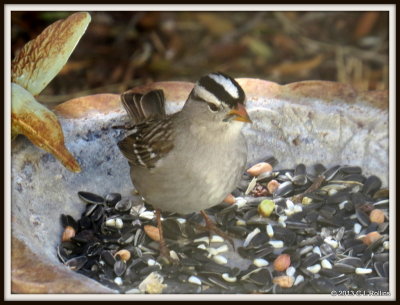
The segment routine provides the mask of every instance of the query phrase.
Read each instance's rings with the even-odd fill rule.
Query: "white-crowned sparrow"
[[[164,96],[162,90],[155,90],[143,95],[127,92],[121,95],[122,102],[132,121],[130,128],[131,134],[118,143],[120,150],[129,161],[131,178],[134,185],[147,202],[157,209],[185,214],[206,209],[218,204],[235,188],[243,173],[247,157],[247,148],[245,139],[241,132],[244,123],[251,122],[245,108],[245,95],[243,90],[234,79],[222,73],[211,73],[203,77],[197,82],[180,112],[167,116],[164,107]]]

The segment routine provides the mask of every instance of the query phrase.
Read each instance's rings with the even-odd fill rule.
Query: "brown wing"
[[[168,117],[162,120],[150,120],[133,127],[131,134],[118,143],[119,148],[123,154],[129,161],[132,165],[150,168],[154,167],[155,163],[162,158],[172,149],[173,145],[172,122]]]

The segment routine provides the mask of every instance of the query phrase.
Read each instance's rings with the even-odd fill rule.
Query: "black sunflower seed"
[[[381,188],[382,184],[381,180],[376,176],[373,175],[373,176],[368,177],[367,179],[364,183],[364,185],[362,189],[362,193],[369,195],[373,194]]]
[[[105,196],[105,202],[107,205],[112,207],[116,205],[115,204],[121,200],[122,198],[121,194],[117,193],[110,193]]]
[[[79,198],[83,200],[84,202],[97,205],[98,204],[102,204],[105,202],[103,197],[100,196],[89,192],[80,191],[78,194]]]

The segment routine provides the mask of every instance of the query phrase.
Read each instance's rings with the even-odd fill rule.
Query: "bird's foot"
[[[226,240],[228,240],[234,250],[235,250],[235,248],[233,240],[229,235],[229,234],[223,231],[216,226],[216,225],[203,210],[200,212],[205,220],[206,226],[204,227],[202,227],[202,229],[208,231],[210,236],[210,240],[211,242],[212,233],[214,233],[220,236]]]

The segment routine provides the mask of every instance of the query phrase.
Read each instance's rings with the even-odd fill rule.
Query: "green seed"
[[[265,217],[269,217],[274,210],[275,206],[275,205],[274,201],[267,199],[265,199],[260,203],[258,207],[258,211],[261,215]]]

